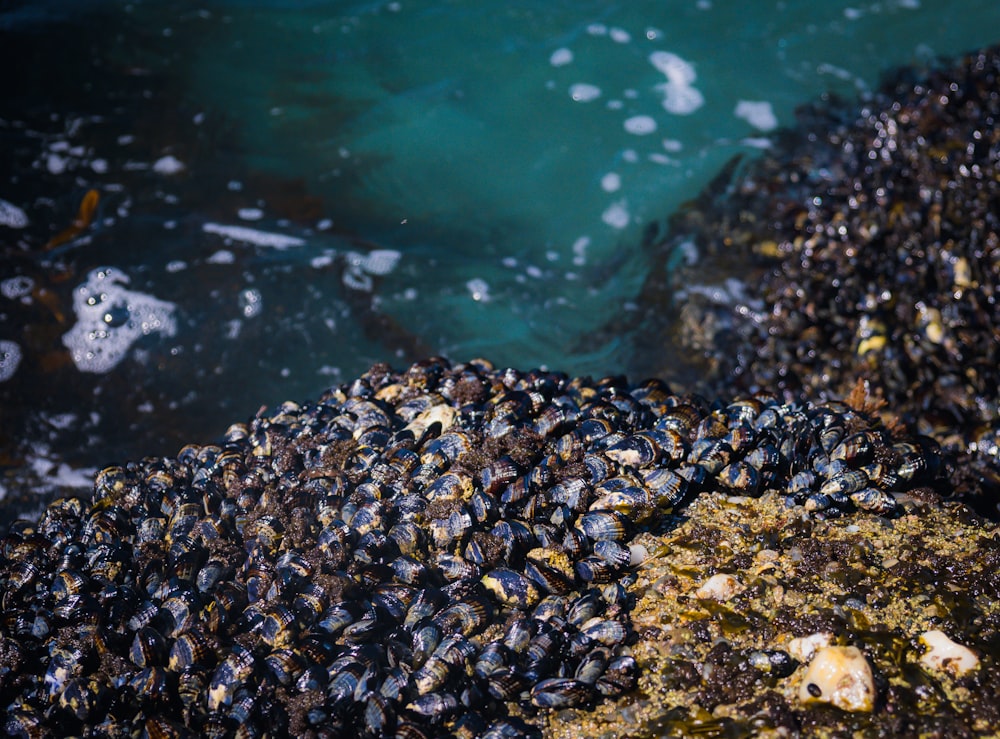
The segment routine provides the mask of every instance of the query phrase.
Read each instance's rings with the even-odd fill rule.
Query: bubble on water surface
[[[0,225],[19,229],[28,226],[28,219],[24,211],[10,202],[0,199]]]
[[[667,82],[657,86],[657,90],[661,91],[664,97],[662,105],[669,112],[680,115],[685,115],[693,113],[704,105],[704,98],[701,92],[692,86],[697,77],[693,65],[674,53],[663,51],[656,51],[649,55],[649,62],[659,71],[667,77]]]
[[[778,121],[771,104],[766,101],[757,101],[739,100],[734,111],[735,116],[745,120],[760,131],[767,132],[777,128]]]
[[[565,66],[571,63],[574,57],[572,51],[566,48],[561,48],[554,51],[550,57],[550,64],[555,67]]]
[[[181,171],[185,168],[182,162],[172,155],[167,155],[157,160],[153,165],[153,170],[159,174],[172,175]]]
[[[615,229],[624,229],[629,223],[630,217],[625,200],[620,200],[610,205],[601,215],[603,222]]]
[[[252,221],[260,220],[264,214],[260,208],[240,208],[237,212],[238,217],[243,220]]]
[[[657,126],[656,122],[652,117],[644,115],[638,115],[629,118],[624,121],[624,127],[627,132],[634,135],[647,135],[655,132]]]
[[[222,249],[224,250],[219,250],[210,255],[205,261],[209,264],[231,264],[235,262],[235,256],[231,251]]]
[[[363,255],[353,252],[348,252],[348,260],[366,272],[373,275],[386,275],[394,269],[401,256],[400,251],[388,249],[377,249]]]
[[[609,36],[614,42],[623,44],[631,41],[631,35],[624,29],[616,27],[612,27],[609,31]]]
[[[113,266],[93,269],[88,275],[86,282],[76,288],[73,294],[73,309],[78,321],[62,338],[63,344],[69,349],[74,362],[81,371],[99,373],[107,372],[121,362],[137,339],[156,333],[171,337],[176,333],[175,305],[146,294],[124,288],[130,281],[127,275]]]
[[[262,296],[260,290],[253,288],[248,288],[240,292],[239,301],[241,311],[246,318],[252,318],[258,315],[262,312],[263,308]]]
[[[577,83],[570,86],[569,93],[573,100],[579,102],[589,102],[594,100],[600,96],[601,92],[600,88],[594,85],[586,83]]]
[[[6,340],[0,340],[0,382],[6,381],[12,377],[16,371],[22,358],[22,353],[19,345],[12,341]]]
[[[17,299],[25,296],[29,296],[34,286],[34,281],[28,276],[19,275],[0,281],[0,294],[9,299]]]
[[[474,300],[478,302],[488,302],[491,298],[489,291],[489,287],[488,283],[480,278],[473,278],[466,283],[466,286]]]
[[[604,191],[610,193],[619,190],[621,186],[621,179],[620,175],[614,172],[610,172],[601,177],[601,186]]]

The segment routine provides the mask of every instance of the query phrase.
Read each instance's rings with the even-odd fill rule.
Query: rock
[[[953,677],[960,677],[975,669],[979,666],[979,659],[974,652],[966,647],[951,640],[944,632],[935,629],[924,632],[919,638],[920,643],[929,648],[927,652],[920,657],[920,664],[927,669],[943,672]]]
[[[820,649],[810,663],[800,685],[799,698],[802,703],[828,703],[847,711],[858,712],[871,712],[874,707],[876,692],[871,668],[861,651],[856,647],[827,646]]]
[[[791,656],[800,662],[807,663],[811,660],[818,650],[829,646],[833,638],[833,634],[826,632],[822,632],[803,637],[793,638],[788,645],[788,651]]]
[[[711,577],[702,584],[694,593],[696,598],[707,600],[713,600],[721,602],[727,601],[744,589],[739,580],[730,574],[719,573]]]

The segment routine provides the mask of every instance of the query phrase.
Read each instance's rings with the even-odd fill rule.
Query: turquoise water
[[[441,353],[458,360],[484,355],[499,365],[540,366],[596,375],[629,371],[632,360],[622,341],[595,339],[596,329],[627,313],[646,271],[642,237],[693,196],[736,154],[754,155],[782,127],[795,125],[795,108],[830,92],[851,101],[873,90],[883,72],[997,41],[1000,3],[915,0],[872,2],[428,2],[104,2],[15,3],[0,11],[1,56],[8,74],[0,115],[0,241],[5,253],[0,283],[0,393],[4,411],[3,459],[10,470],[30,470],[50,483],[86,481],[74,472],[149,453],[174,453],[183,440],[208,441],[264,403],[311,396],[381,360],[399,365],[420,354]],[[45,243],[69,224],[88,189],[97,189],[101,201],[92,224],[50,250]]]

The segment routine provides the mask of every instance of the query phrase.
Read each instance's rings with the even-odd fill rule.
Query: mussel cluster
[[[551,372],[498,370],[482,359],[459,365],[432,358],[398,373],[383,365],[307,404],[289,403],[230,428],[219,445],[185,447],[175,458],[150,458],[99,472],[92,500],[62,499],[51,503],[37,522],[17,521],[0,542],[0,698],[7,732],[28,737],[52,732],[116,736],[442,736],[519,736],[537,733],[530,720],[542,710],[585,705],[636,689],[640,669],[631,654],[632,572],[650,553],[633,539],[638,532],[671,525],[670,511],[700,491],[750,496],[777,489],[794,505],[828,516],[856,509],[889,516],[898,510],[897,493],[934,482],[939,458],[932,440],[902,435],[878,422],[858,403],[786,405],[767,395],[726,402],[673,393],[661,380],[632,385],[619,376],[593,381]]]
[[[954,493],[992,517],[1000,515],[1000,68],[1000,47],[989,47],[923,71],[903,70],[888,80],[880,91],[858,104],[832,100],[799,110],[799,126],[776,136],[773,149],[751,163],[732,166],[693,205],[672,217],[668,234],[652,238],[654,266],[638,303],[646,321],[631,371],[670,376],[662,345],[680,345],[679,355],[700,357],[690,388],[706,394],[763,389],[792,398],[842,397],[863,376],[901,419],[943,442]],[[742,283],[732,276],[754,275]]]

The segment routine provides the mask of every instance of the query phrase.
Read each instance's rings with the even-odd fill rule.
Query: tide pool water
[[[173,454],[184,441],[208,442],[264,404],[311,396],[379,361],[401,364],[424,353],[597,375],[631,371],[623,337],[597,338],[597,330],[627,314],[647,268],[642,237],[695,195],[736,155],[752,156],[795,120],[794,109],[829,93],[852,101],[874,89],[883,73],[902,65],[918,65],[998,40],[1000,3],[970,0],[959,11],[943,0],[885,0],[881,2],[503,2],[125,2],[122,1],[7,3],[0,12],[0,56],[8,72],[0,105],[0,394],[4,425],[0,445],[9,474],[1,492],[13,492],[24,469],[51,486],[87,481],[78,471],[148,454]],[[91,189],[99,199],[92,217],[77,211]]]

